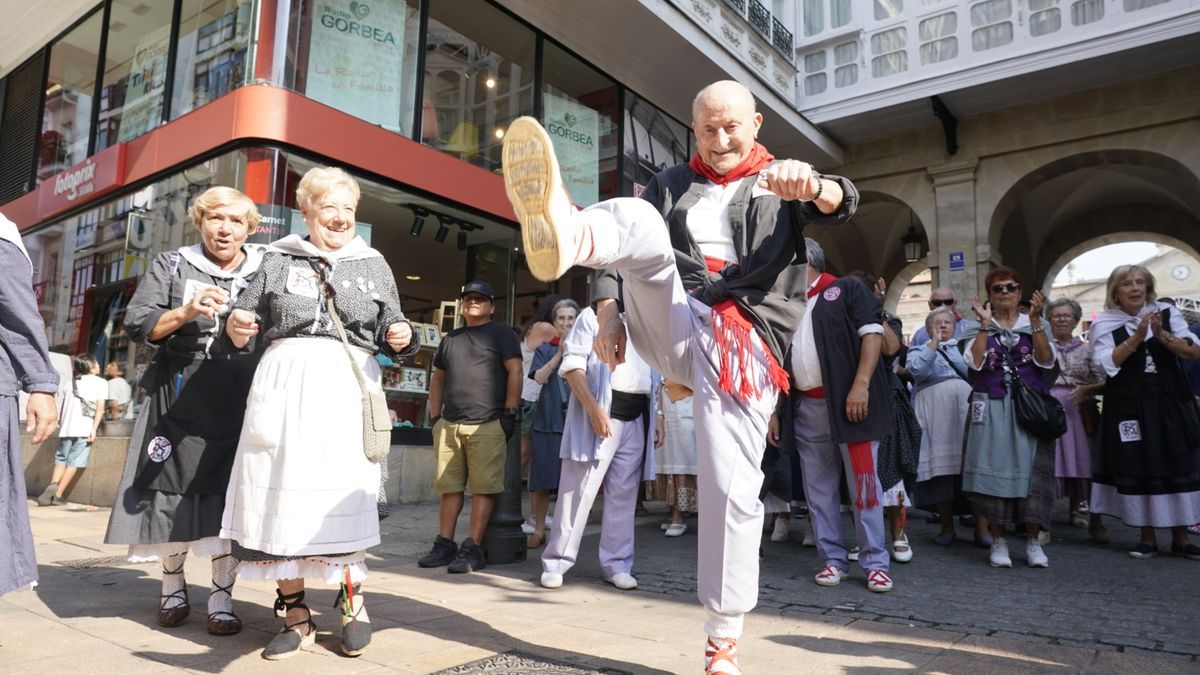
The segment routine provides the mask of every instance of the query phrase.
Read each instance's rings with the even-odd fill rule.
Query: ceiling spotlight
[[[485,81],[486,87],[490,89],[495,87],[497,81],[492,77],[488,77]]]
[[[428,210],[417,206],[410,205],[409,207],[412,211],[414,215],[413,223],[410,232],[413,237],[419,237],[422,231],[426,217],[431,215]]]
[[[496,128],[494,132],[495,138],[499,139],[503,139],[506,131],[502,128]]]
[[[444,243],[445,240],[449,233],[449,219],[440,215],[438,217],[439,227],[434,237],[435,241],[440,244]]]
[[[407,275],[406,274],[405,279],[411,281],[417,281],[421,280],[421,276],[419,275]]]
[[[457,235],[457,246],[458,250],[463,251],[467,250],[468,242],[467,235],[465,231],[460,229]]]

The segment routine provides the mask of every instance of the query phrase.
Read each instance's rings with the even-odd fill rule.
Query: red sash
[[[713,331],[717,344],[720,367],[718,385],[721,390],[742,400],[759,397],[762,393],[753,376],[752,338],[755,330],[744,310],[730,298],[712,306]],[[771,352],[763,346],[771,381],[781,392],[788,393],[790,386],[787,372],[781,368]],[[720,272],[728,263],[723,260],[705,257],[705,261],[709,272]],[[735,354],[737,358],[737,369],[740,383],[734,386]]]

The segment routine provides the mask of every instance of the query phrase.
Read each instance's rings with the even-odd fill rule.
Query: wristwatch
[[[516,417],[519,412],[519,408],[515,407],[505,407],[503,410],[503,415],[508,416]]]

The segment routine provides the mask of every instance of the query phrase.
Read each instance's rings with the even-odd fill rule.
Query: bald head
[[[736,110],[752,115],[756,112],[756,105],[753,95],[748,88],[738,82],[730,80],[725,80],[712,83],[701,90],[695,97],[692,104],[693,123],[702,117],[701,113],[713,108]]]
[[[749,156],[755,145],[757,134],[762,122],[762,116],[756,112],[753,95],[745,86],[733,81],[720,81],[709,85],[699,92],[693,102],[693,117],[692,128],[696,137],[696,149],[700,159],[719,175],[726,175]]]

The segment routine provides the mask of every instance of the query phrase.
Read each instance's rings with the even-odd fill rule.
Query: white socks
[[[182,591],[187,587],[183,571],[183,567],[186,560],[186,552],[164,557],[162,561],[163,569],[162,579],[161,604],[161,609],[172,609],[186,604]]]
[[[208,600],[208,611],[210,615],[217,613],[232,613],[232,599],[231,594],[236,578],[236,573],[239,563],[231,554],[226,553],[212,557],[212,577],[211,588]]]

